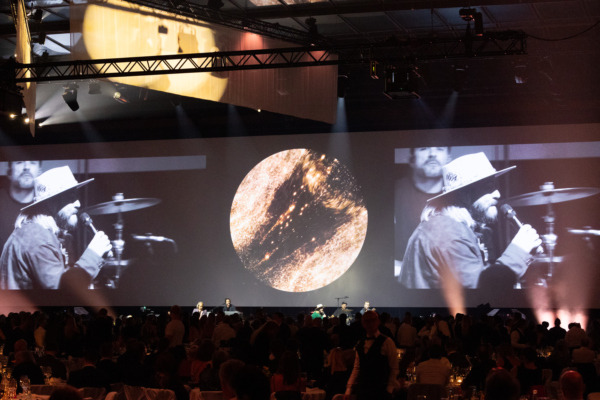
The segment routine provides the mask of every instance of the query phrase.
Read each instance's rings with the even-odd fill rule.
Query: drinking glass
[[[50,383],[50,378],[52,374],[52,368],[49,366],[44,366],[42,367],[41,368],[43,373],[45,377],[45,384],[49,385]]]
[[[26,395],[29,394],[30,388],[30,381],[27,375],[22,375],[20,378],[20,384],[24,394]]]

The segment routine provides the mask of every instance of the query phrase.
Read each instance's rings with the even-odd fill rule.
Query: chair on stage
[[[443,397],[445,397],[445,390],[444,386],[436,384],[412,383],[408,388],[408,400],[417,400],[418,396],[426,396],[426,400],[439,400]]]

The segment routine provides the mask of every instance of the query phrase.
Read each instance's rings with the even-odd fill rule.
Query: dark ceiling
[[[485,31],[521,30],[528,34],[527,55],[430,61],[419,63],[421,99],[390,100],[383,96],[383,81],[370,79],[367,69],[359,67],[340,67],[340,73],[349,75],[349,87],[344,101],[348,131],[361,131],[600,122],[600,78],[598,72],[600,59],[600,12],[600,2],[583,0],[551,1],[481,0],[474,4],[467,0],[400,1],[388,0],[371,1],[347,0],[303,1],[299,0],[224,0],[224,12],[308,32],[307,18],[315,18],[320,36],[337,43],[380,42],[392,36],[399,38],[461,38],[468,24],[459,17],[459,8],[469,5],[482,13]],[[39,128],[33,140],[22,122],[5,120],[1,122],[2,144],[58,143],[108,140],[159,139],[179,137],[208,137],[324,132],[341,128],[322,123],[189,98],[180,98],[181,106],[171,106],[172,96],[157,92],[150,92],[146,100],[124,106],[115,102],[110,96],[90,96],[80,90],[82,108],[73,114],[63,102],[60,109],[66,116],[63,123]],[[45,0],[25,3],[32,9],[41,8],[47,37],[45,46],[35,45],[34,52],[40,55],[45,49],[54,57],[69,57],[69,3],[65,0]],[[15,42],[13,21],[7,4],[0,7],[0,54],[5,60],[14,53]],[[59,83],[38,84],[38,103],[60,98],[62,87]],[[461,85],[457,83],[456,66],[466,67],[467,72]],[[522,74],[528,81],[517,85],[514,76]],[[237,118],[234,126],[230,121],[234,112]],[[206,0],[192,2],[203,7]],[[34,37],[38,29],[36,25],[31,28]]]

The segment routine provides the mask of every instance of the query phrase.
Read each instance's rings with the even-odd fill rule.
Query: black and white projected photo
[[[237,190],[231,210],[231,234],[234,246],[245,267],[259,279],[275,289],[291,292],[306,292],[326,286],[340,277],[351,267],[362,247],[367,231],[368,214],[358,184],[347,168],[337,160],[319,152],[305,149],[295,149],[277,153],[262,161],[248,173]]]

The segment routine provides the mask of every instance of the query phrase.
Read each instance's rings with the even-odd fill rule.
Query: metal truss
[[[303,31],[277,24],[265,22],[258,19],[249,18],[239,14],[235,14],[193,3],[180,0],[125,0],[127,2],[160,10],[184,16],[198,20],[212,23],[236,29],[247,31],[269,37],[299,44],[308,45],[329,42],[324,37],[316,35],[310,35],[307,31]]]
[[[337,46],[314,46],[274,49],[188,54],[165,55],[112,59],[48,62],[29,64],[8,63],[1,69],[0,81],[6,83],[76,80],[199,72],[220,72],[244,70],[302,67],[331,65],[358,65],[376,61],[382,64],[409,63],[413,64],[422,61],[472,57],[490,57],[526,54],[526,34],[519,32],[492,32],[480,37],[466,37],[458,39],[444,39],[434,38],[418,40],[390,40],[377,44],[361,44]]]

